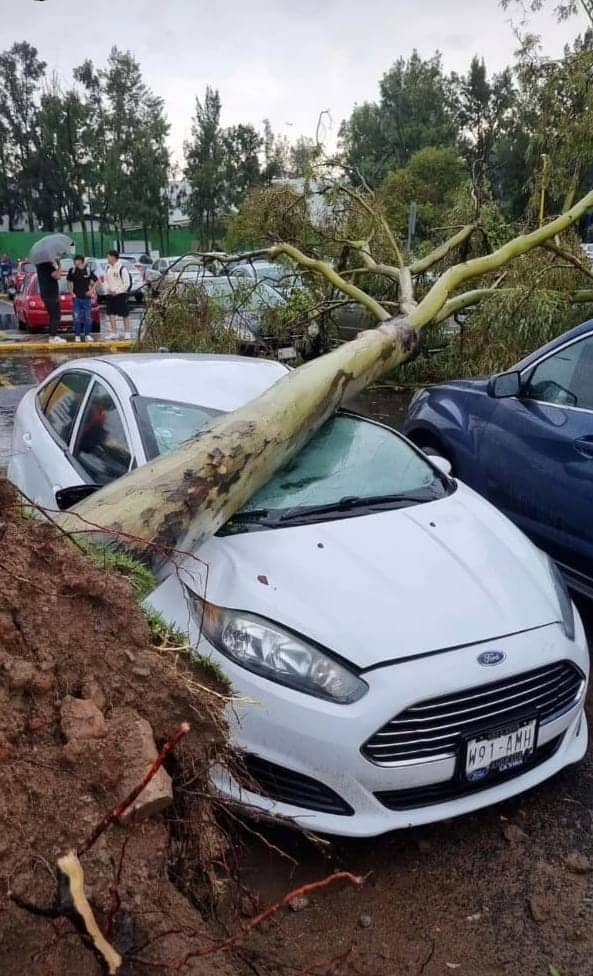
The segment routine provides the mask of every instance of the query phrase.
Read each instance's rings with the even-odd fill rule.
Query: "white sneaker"
[[[75,341],[76,343],[80,343],[82,340],[81,341],[81,336],[77,335],[76,337],[75,335]]]
[[[66,344],[67,340],[61,337],[56,335],[57,336],[50,336],[49,341],[51,343],[62,344]]]
[[[85,341],[91,343],[93,343],[94,342],[94,338],[92,334],[88,334],[85,338]]]

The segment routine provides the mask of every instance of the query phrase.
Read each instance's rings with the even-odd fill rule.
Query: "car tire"
[[[27,324],[24,320],[20,319],[17,318],[17,327],[19,331],[26,331],[27,329]]]

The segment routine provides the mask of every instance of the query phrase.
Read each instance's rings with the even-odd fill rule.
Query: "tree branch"
[[[452,251],[468,240],[478,228],[478,224],[474,223],[465,226],[452,237],[436,248],[426,256],[414,262],[410,267],[410,271],[412,275],[418,275],[428,270],[435,264],[444,258]]]
[[[404,262],[402,252],[392,231],[383,215],[372,207],[361,195],[351,188],[341,184],[339,189],[352,199],[356,200],[359,204],[371,217],[376,222],[380,224],[392,248],[398,262],[400,268],[404,268]]]
[[[569,210],[546,225],[528,234],[520,235],[493,252],[449,268],[432,287],[424,298],[409,316],[410,324],[415,328],[422,328],[432,321],[446,303],[450,294],[458,288],[466,281],[474,279],[500,268],[509,262],[535,248],[541,246],[559,234],[563,233],[593,207],[593,189]]]
[[[377,301],[353,284],[347,281],[324,261],[309,257],[293,245],[283,243],[275,245],[268,249],[269,256],[273,259],[279,255],[284,254],[291,258],[299,265],[322,275],[336,288],[369,310],[381,322],[386,321],[391,317],[389,312]]]
[[[568,250],[561,247],[553,241],[549,241],[542,246],[547,250],[553,253],[567,261],[593,281],[593,270],[585,265],[578,257]]]

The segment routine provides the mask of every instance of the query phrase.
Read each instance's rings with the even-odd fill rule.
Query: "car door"
[[[11,480],[30,498],[38,504],[51,509],[55,508],[55,494],[58,489],[80,483],[84,480],[79,477],[73,469],[69,452],[70,441],[91,379],[91,373],[73,368],[54,376],[36,391],[31,391],[27,394],[17,412],[13,433],[12,450],[8,474]]]
[[[567,343],[531,366],[522,376],[522,395],[498,401],[480,444],[480,460],[484,473],[487,497],[510,516],[535,542],[576,573],[593,579],[593,520],[592,516],[593,484],[593,332]]]
[[[72,454],[73,464],[81,479],[87,483],[103,486],[127,473],[134,464],[131,440],[122,409],[115,394],[104,381],[95,378],[84,405],[73,438]]]

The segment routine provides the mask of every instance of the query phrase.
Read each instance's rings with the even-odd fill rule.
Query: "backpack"
[[[124,280],[122,270],[126,270],[129,280],[128,286],[126,290],[126,294],[129,294],[131,292],[133,284],[132,277],[130,271],[121,264],[120,263],[119,275],[123,284]]]

